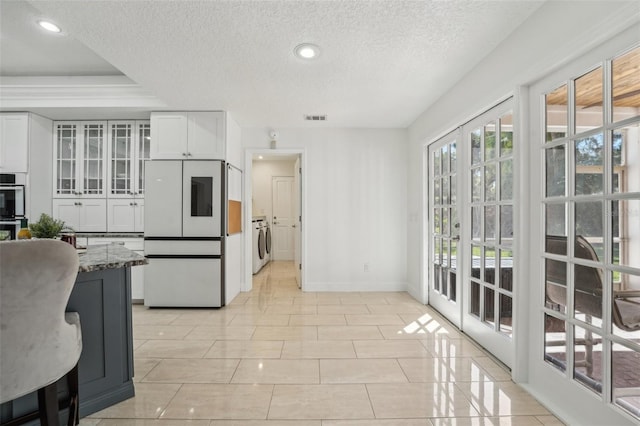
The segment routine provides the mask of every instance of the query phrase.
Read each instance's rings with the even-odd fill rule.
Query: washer
[[[253,274],[258,273],[264,264],[264,259],[266,246],[264,228],[264,220],[260,219],[252,220],[253,230],[252,228],[253,236]]]
[[[271,229],[270,225],[268,221],[264,221],[265,241],[265,247],[264,264],[266,265],[271,259]]]

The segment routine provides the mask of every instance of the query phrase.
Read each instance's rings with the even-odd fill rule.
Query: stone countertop
[[[88,248],[79,252],[79,257],[80,263],[79,268],[79,272],[90,272],[99,270],[120,268],[147,264],[148,262],[145,257],[130,250],[119,244],[104,244],[86,247]]]

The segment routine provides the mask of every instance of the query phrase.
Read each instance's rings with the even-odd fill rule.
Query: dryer
[[[264,258],[266,249],[266,245],[264,227],[264,219],[254,219],[252,222],[252,229],[253,239],[252,237],[253,249],[252,251],[253,255],[253,274],[258,273],[264,264]]]
[[[271,259],[271,227],[268,221],[264,221],[265,244],[265,253],[264,257],[263,262],[266,265]]]

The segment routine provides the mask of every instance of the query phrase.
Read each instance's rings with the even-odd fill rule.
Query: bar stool
[[[6,425],[16,425],[39,418],[42,425],[58,425],[58,402],[56,382],[66,375],[69,386],[69,425],[79,424],[78,375],[78,362],[83,347],[78,313],[64,313],[77,276],[79,262],[77,253],[71,245],[60,240],[40,240],[0,242],[0,403],[7,402],[33,392],[38,391],[38,411],[10,421]]]

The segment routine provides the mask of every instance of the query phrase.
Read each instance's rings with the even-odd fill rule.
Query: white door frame
[[[306,183],[306,157],[304,149],[245,149],[245,165],[244,212],[244,228],[248,232],[244,232],[245,244],[245,263],[244,267],[245,273],[245,277],[242,291],[250,291],[252,288],[253,274],[252,270],[253,248],[251,227],[252,215],[252,211],[251,200],[253,199],[252,178],[252,171],[253,159],[255,155],[285,155],[289,156],[294,155],[299,155],[302,171],[300,175],[302,192],[301,197],[301,214],[302,218],[301,229],[301,247],[300,260],[302,267],[300,272],[301,280],[301,288],[304,292],[306,287],[307,251],[307,231],[306,198],[307,194]]]

